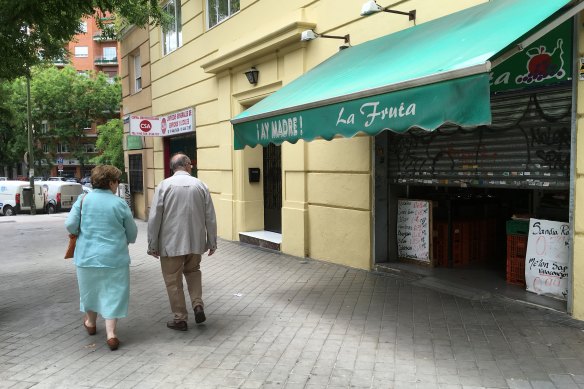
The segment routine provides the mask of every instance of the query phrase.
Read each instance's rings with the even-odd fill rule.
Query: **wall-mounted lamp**
[[[344,41],[343,45],[340,46],[339,49],[342,50],[347,48],[350,47],[350,36],[349,34],[342,36],[319,34],[315,32],[312,30],[306,30],[301,33],[301,41],[310,41],[320,37],[325,38],[339,39],[343,39]]]
[[[408,12],[397,11],[388,9],[388,7],[382,7],[377,4],[375,0],[369,0],[362,5],[361,12],[361,16],[366,16],[371,15],[375,13],[381,12],[385,12],[404,15],[408,15],[410,21],[415,21],[416,17],[416,10],[412,10]]]
[[[255,67],[251,67],[250,70],[249,70],[244,73],[246,76],[250,84],[255,85],[258,83],[259,73],[259,72]]]

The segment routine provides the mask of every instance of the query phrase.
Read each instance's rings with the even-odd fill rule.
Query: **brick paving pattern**
[[[203,288],[207,321],[202,325],[195,325],[192,311],[187,332],[171,331],[164,325],[171,315],[158,261],[146,255],[145,223],[139,222],[140,233],[138,243],[132,246],[130,315],[119,322],[118,336],[122,342],[119,350],[112,352],[106,347],[104,321],[98,318],[98,335],[90,337],[83,330],[74,268],[69,262],[61,259],[67,237],[60,228],[48,249],[38,247],[18,248],[3,239],[0,280],[0,388],[388,388],[584,388],[584,324],[561,313],[496,298],[476,302],[414,286],[407,279],[357,270],[319,261],[308,260],[222,240],[216,254],[203,260]]]

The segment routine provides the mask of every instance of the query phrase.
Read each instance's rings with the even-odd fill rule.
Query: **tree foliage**
[[[123,122],[119,119],[113,119],[102,125],[98,126],[99,135],[96,144],[96,146],[100,154],[91,160],[92,163],[97,164],[107,164],[114,165],[122,171],[125,171],[124,162],[123,137]]]
[[[26,149],[27,136],[26,127],[22,128],[22,123],[17,120],[13,107],[15,106],[13,99],[14,95],[13,91],[14,85],[8,82],[0,82],[0,166],[12,166],[14,162],[21,160]],[[23,108],[26,109],[26,104]]]
[[[0,79],[12,79],[27,75],[30,68],[43,62],[50,62],[64,58],[66,54],[65,45],[73,39],[74,35],[81,32],[80,20],[91,15],[96,16],[99,22],[101,16],[111,13],[125,22],[139,26],[143,26],[149,23],[158,24],[168,22],[157,0],[0,0],[0,52],[2,56],[0,63]]]
[[[33,69],[31,81],[31,109],[34,132],[34,141],[37,146],[48,145],[49,154],[45,155],[40,147],[35,148],[35,158],[38,170],[42,170],[41,160],[46,160],[46,167],[50,167],[57,156],[57,143],[67,144],[72,157],[79,160],[81,166],[89,162],[84,147],[86,140],[85,129],[90,127],[93,122],[103,122],[119,115],[121,100],[121,84],[117,78],[113,82],[103,73],[80,74],[72,67],[68,66],[61,70],[54,67],[43,67]],[[1,149],[4,160],[0,160],[0,164],[10,165],[19,161],[27,148],[27,127],[26,78],[19,78],[13,81],[0,83],[0,91],[4,92],[0,98],[0,137],[6,140],[6,145],[0,146],[7,149],[6,153]],[[42,134],[43,123],[46,124],[47,132]]]

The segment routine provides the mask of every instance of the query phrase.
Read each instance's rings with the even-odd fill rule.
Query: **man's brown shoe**
[[[182,331],[186,331],[188,330],[188,326],[186,321],[177,321],[173,320],[167,322],[167,327],[174,330]]]
[[[200,305],[198,305],[194,307],[195,321],[197,324],[202,323],[206,320],[205,314],[202,306]]]

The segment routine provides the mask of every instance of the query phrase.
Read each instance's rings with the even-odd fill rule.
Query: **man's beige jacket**
[[[148,252],[154,251],[165,257],[192,254],[202,254],[208,250],[217,248],[217,228],[215,211],[208,187],[200,180],[183,171],[176,171],[174,175],[162,181],[156,188],[149,215],[148,226]]]

